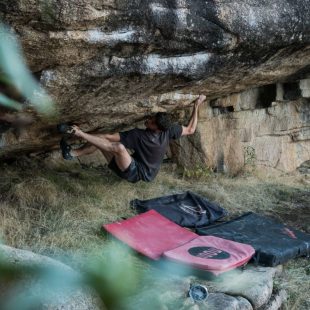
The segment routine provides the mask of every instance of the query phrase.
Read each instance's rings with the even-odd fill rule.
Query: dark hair
[[[155,118],[156,124],[160,130],[164,131],[168,130],[171,126],[172,125],[172,121],[170,115],[168,113],[162,112],[158,112],[157,114],[156,112]]]

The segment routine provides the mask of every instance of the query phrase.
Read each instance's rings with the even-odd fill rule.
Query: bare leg
[[[84,155],[88,155],[94,153],[97,149],[97,148],[89,143],[86,143],[85,145],[77,149],[71,151],[71,154],[76,157],[82,156]]]
[[[92,145],[99,149],[104,155],[109,162],[114,156],[117,166],[123,171],[127,169],[131,163],[132,159],[130,155],[127,151],[123,144],[116,142],[111,142],[103,136],[98,136],[86,133],[82,131],[76,126],[74,126],[75,135],[87,141]]]
[[[71,151],[72,156],[77,157],[91,154],[98,150],[103,154],[109,164],[110,162],[114,156],[114,154],[101,150],[95,146],[89,143],[86,143],[86,144],[79,148]],[[104,135],[102,134],[94,134],[95,136],[104,138]]]
[[[97,147],[89,143],[86,143],[81,147],[77,149],[71,151],[71,154],[76,157],[82,156],[84,155],[88,155],[93,153],[98,150],[100,150]],[[103,134],[91,134],[98,137],[103,137],[104,139],[105,135]]]
[[[106,159],[108,163],[110,163],[114,156],[114,155],[108,152],[106,152],[102,150],[100,150],[102,154],[103,154]]]

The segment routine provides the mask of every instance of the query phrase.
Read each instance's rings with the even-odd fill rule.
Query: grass
[[[310,269],[309,260],[303,259],[298,259],[288,262],[286,266],[283,273],[279,279],[277,279],[278,283],[275,284],[278,288],[287,290],[289,293],[287,305],[286,304],[284,310],[291,310],[310,309],[310,298],[309,294],[310,290]]]
[[[82,169],[78,164],[46,166],[42,163],[26,160],[22,160],[9,165],[1,164],[0,189],[0,232],[6,244],[19,248],[29,249],[35,252],[55,257],[59,257],[75,267],[74,255],[88,256],[89,252],[100,251],[104,248],[107,238],[101,231],[101,225],[134,215],[128,204],[133,198],[146,199],[187,190],[191,190],[219,203],[230,212],[231,217],[250,211],[273,216],[306,232],[310,232],[310,189],[304,176],[284,176],[280,178],[268,179],[258,176],[246,175],[233,178],[221,175],[207,175],[203,178],[193,179],[186,179],[180,176],[172,164],[165,164],[154,182],[133,184],[120,180],[107,169]],[[286,288],[290,294],[287,309],[309,309],[308,292],[310,288],[308,260],[300,259],[287,264],[285,273],[278,286]],[[137,268],[146,268],[145,262],[137,261]]]

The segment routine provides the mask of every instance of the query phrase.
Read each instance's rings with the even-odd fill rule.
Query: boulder
[[[159,111],[175,111],[188,105],[199,93],[203,93],[211,100],[262,85],[286,81],[292,78],[306,79],[310,61],[309,43],[310,39],[309,5],[307,0],[279,0],[263,1],[253,0],[231,1],[177,0],[173,1],[157,0],[97,0],[51,1],[16,0],[12,1],[0,1],[0,18],[14,29],[21,41],[30,69],[55,99],[60,117],[56,120],[45,121],[36,115],[35,122],[20,134],[11,128],[2,133],[0,157],[12,157],[21,153],[42,152],[57,148],[59,138],[54,125],[60,121],[70,121],[78,123],[87,131],[100,130],[105,132],[116,131],[138,122],[148,113]],[[243,110],[250,108],[242,98],[230,98]],[[303,85],[303,94],[307,97],[307,85]]]
[[[248,266],[245,270],[242,271],[238,270],[226,275],[221,282],[215,284],[216,290],[232,296],[241,296],[245,298],[250,302],[254,309],[258,309],[263,306],[267,304],[271,298],[273,291],[273,280],[276,275],[282,272],[282,267],[277,268],[259,267]],[[280,307],[282,303],[278,306]]]
[[[208,299],[205,303],[200,309],[206,309],[215,310],[219,309],[228,310],[252,310],[253,308],[250,302],[246,299],[240,296],[236,297],[221,293],[211,293]]]
[[[52,281],[54,278],[48,282],[49,290],[47,294],[45,279],[26,276],[27,277],[18,282],[18,286],[10,285],[2,278],[0,281],[0,297],[1,301],[12,297],[18,307],[19,297],[24,298],[23,294],[27,294],[28,298],[34,300],[39,300],[39,309],[50,310],[96,310],[103,309],[103,306],[99,297],[90,288],[84,287],[79,288],[75,287],[64,293],[59,289],[53,290],[53,285],[56,285]],[[60,262],[45,256],[39,255],[29,251],[17,249],[8,246],[0,245],[0,250],[1,258],[6,262],[18,267],[22,267],[31,268],[36,267],[43,268],[47,270],[57,270],[61,276],[66,276],[79,277],[79,275],[70,267]],[[48,296],[46,301],[42,296]],[[62,281],[66,281],[65,277]]]
[[[274,294],[273,289],[273,279],[282,272],[282,267],[272,268],[257,267],[248,265],[243,270],[237,269],[223,274],[214,280],[205,280],[193,276],[187,277],[181,277],[169,274],[169,278],[163,275],[157,281],[155,276],[152,280],[146,283],[138,294],[128,302],[129,309],[138,309],[143,308],[147,299],[149,309],[177,309],[192,310],[207,309],[214,310],[219,309],[236,310],[271,309],[275,310],[280,308],[286,300],[286,291],[281,291]],[[194,302],[189,296],[188,291],[192,283],[204,285],[208,289],[209,293],[208,298],[201,302]]]
[[[278,293],[273,296],[272,297],[266,306],[263,307],[263,310],[276,310],[281,309],[281,306],[287,301],[288,297],[288,295],[286,291],[284,290],[280,290]]]
[[[128,309],[140,309],[145,308],[146,301],[148,305],[148,310],[163,309],[202,310],[204,309],[213,310],[219,309],[224,310],[254,310],[251,304],[247,299],[240,296],[233,296],[219,292],[210,291],[208,297],[205,301],[199,302],[195,302],[189,297],[188,293],[191,283],[198,283],[203,284],[209,287],[209,283],[190,277],[185,277],[172,276],[168,278],[164,276],[162,276],[159,281],[152,281],[146,286],[135,296],[128,301]]]

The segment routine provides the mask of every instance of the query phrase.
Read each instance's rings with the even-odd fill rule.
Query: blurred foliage
[[[25,105],[12,99],[1,93],[0,94],[0,105],[1,105],[14,110],[21,110],[25,107],[33,106],[40,115],[47,116],[52,116],[55,112],[53,103],[51,99],[45,91],[34,78],[25,64],[25,62],[22,55],[20,46],[13,32],[6,26],[0,23],[0,81],[5,84],[14,86],[18,91],[26,100],[27,104]]]
[[[142,275],[142,271],[134,268],[133,261],[128,249],[118,246],[111,242],[100,255],[92,253],[94,259],[81,261],[82,271],[78,273],[64,266],[40,264],[26,265],[13,263],[9,263],[5,257],[0,255],[0,276],[1,284],[5,284],[11,288],[10,294],[4,298],[2,297],[0,303],[0,309],[5,310],[36,309],[40,309],[43,304],[57,304],[59,301],[70,300],[69,296],[86,287],[93,288],[105,306],[109,309],[119,309],[124,308],[124,300],[135,292],[138,281]]]
[[[22,110],[22,108],[21,104],[14,100],[9,98],[6,96],[0,93],[0,104],[5,107],[11,109],[18,110],[18,111]]]
[[[90,251],[88,257],[78,258],[80,267],[78,273],[64,265],[59,264],[41,263],[35,259],[32,265],[26,257],[24,264],[19,258],[10,257],[8,262],[6,255],[0,255],[0,287],[9,288],[9,290],[0,291],[0,310],[26,310],[41,309],[47,306],[58,307],[69,306],[74,308],[75,299],[78,295],[79,305],[82,301],[81,296],[85,293],[85,306],[89,300],[94,307],[98,306],[110,310],[126,310],[141,309],[142,305],[144,309],[157,310],[169,303],[168,309],[180,309],[186,295],[194,278],[189,281],[180,281],[184,276],[194,275],[194,270],[188,267],[162,260],[150,264],[146,262],[148,268],[142,267],[141,263],[137,263],[137,257],[131,249],[117,242],[111,241],[103,247],[103,251]],[[163,293],[167,295],[162,299]]]

